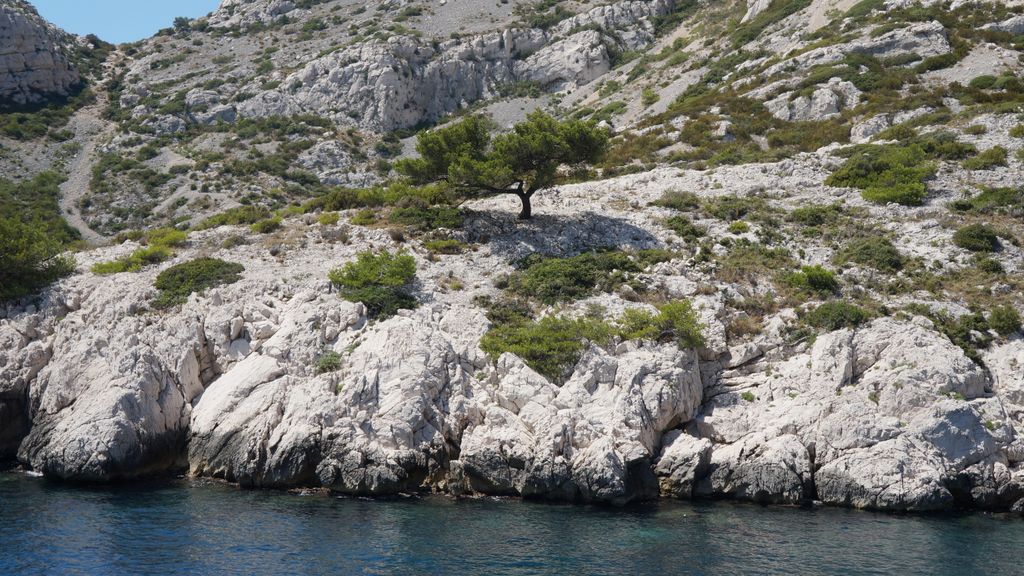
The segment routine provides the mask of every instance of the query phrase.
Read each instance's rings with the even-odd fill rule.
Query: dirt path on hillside
[[[93,229],[84,221],[77,202],[88,193],[93,164],[97,161],[96,149],[98,144],[114,133],[115,125],[102,119],[101,114],[107,105],[108,97],[106,93],[99,93],[95,103],[80,110],[69,120],[68,129],[76,134],[75,141],[81,145],[81,149],[76,156],[69,161],[67,168],[67,179],[61,186],[61,194],[60,205],[62,213],[69,224],[80,231],[83,240],[92,245],[103,244],[108,238]]]

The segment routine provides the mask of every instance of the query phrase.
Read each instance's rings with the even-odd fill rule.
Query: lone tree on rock
[[[594,123],[571,119],[560,121],[541,111],[535,111],[524,121],[514,126],[510,132],[492,137],[493,123],[480,116],[471,116],[457,122],[419,135],[416,148],[421,157],[399,161],[395,167],[417,183],[446,182],[468,197],[507,194],[515,195],[521,200],[522,208],[519,218],[524,220],[532,218],[531,198],[534,194],[555,184],[558,170],[562,165],[579,166],[598,162],[608,149],[608,132]]]

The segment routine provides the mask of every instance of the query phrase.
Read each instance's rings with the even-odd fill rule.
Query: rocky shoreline
[[[56,284],[35,304],[7,308],[0,325],[4,353],[0,367],[0,430],[23,432],[6,438],[1,451],[47,477],[78,481],[119,481],[186,468],[191,476],[224,479],[249,488],[321,487],[342,494],[374,496],[408,492],[505,495],[548,500],[621,504],[659,497],[720,498],[789,505],[811,502],[879,510],[1018,509],[1024,502],[1024,451],[1017,435],[1024,341],[1017,337],[988,348],[981,368],[922,316],[888,317],[793,344],[785,334],[797,314],[785,309],[766,321],[764,331],[747,344],[728,345],[723,324],[725,295],[684,261],[658,263],[642,278],[656,289],[692,301],[705,326],[706,344],[701,350],[680,350],[675,344],[631,341],[586,351],[569,380],[557,386],[510,353],[492,362],[477,346],[489,323],[473,296],[495,292],[493,278],[510,270],[515,251],[558,241],[568,254],[590,245],[580,198],[615,205],[608,195],[637,194],[655,199],[674,180],[646,175],[564,188],[541,200],[540,210],[572,223],[573,234],[548,222],[517,226],[501,200],[478,202],[464,232],[489,236],[489,242],[461,255],[430,257],[415,240],[406,246],[417,258],[417,308],[383,321],[369,321],[364,306],[339,299],[325,279],[328,270],[368,248],[400,248],[383,229],[364,229],[341,243],[335,229],[305,218],[290,223],[275,251],[258,242],[224,249],[224,239],[238,232],[229,227],[194,233],[173,263],[203,254],[239,261],[246,269],[240,282],[208,291],[165,313],[149,309],[156,269],[106,277],[85,272]],[[627,209],[608,218],[620,224],[621,237],[602,236],[627,249],[652,247],[670,240],[653,235],[630,236],[628,230],[656,230],[657,209]],[[133,250],[131,242],[78,255],[81,269]],[[633,305],[620,294],[603,294],[572,304],[579,311],[597,303],[612,312]],[[340,370],[318,374],[315,364],[327,350],[340,357]],[[455,272],[467,289],[443,289]]]

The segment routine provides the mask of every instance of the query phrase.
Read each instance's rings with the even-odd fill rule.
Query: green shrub
[[[704,346],[703,327],[689,301],[682,300],[668,303],[658,306],[656,314],[645,309],[637,308],[627,309],[619,320],[619,334],[623,339],[630,340],[638,339],[659,341],[669,338],[677,342],[680,348],[696,348]]]
[[[988,321],[990,327],[1002,336],[1007,337],[1016,333],[1021,330],[1021,318],[1019,313],[1014,307],[1005,305],[996,307],[991,310]]]
[[[980,257],[975,259],[975,267],[980,271],[987,274],[1001,274],[1005,273],[1005,269],[999,261],[989,257]]]
[[[982,75],[974,78],[969,82],[969,87],[982,90],[992,88],[998,79],[992,75]]]
[[[838,253],[836,260],[839,264],[850,262],[870,267],[879,271],[893,273],[903,268],[904,260],[901,254],[889,240],[880,236],[871,236],[852,240]]]
[[[841,204],[835,204],[831,205],[810,205],[794,209],[789,215],[788,219],[793,222],[806,226],[815,227],[837,222],[843,214],[843,208]]]
[[[752,402],[756,401],[756,397],[752,392],[748,391],[744,391],[741,395],[741,397],[744,401],[748,402]]]
[[[59,245],[69,244],[80,239],[80,233],[63,219],[59,203],[61,194],[60,185],[64,180],[64,176],[52,171],[38,174],[30,180],[12,181],[0,178],[0,219],[11,219],[30,226],[35,231],[41,232],[49,239]]]
[[[166,227],[167,228],[159,228],[152,230],[145,234],[146,243],[151,246],[178,247],[184,244],[187,239],[187,233],[178,229]]]
[[[0,301],[17,298],[31,294],[45,287],[60,278],[72,274],[76,265],[73,257],[61,255],[64,249],[61,243],[47,232],[46,226],[38,222],[24,223],[16,219],[0,216]]]
[[[1009,129],[1009,136],[1016,138],[1024,138],[1024,124],[1019,124]]]
[[[980,153],[973,157],[963,160],[962,167],[968,170],[988,170],[995,167],[1007,165],[1007,150],[1000,146],[996,146]]]
[[[1024,214],[1024,190],[1017,188],[1002,187],[998,188],[985,188],[976,196],[966,199],[957,200],[951,203],[951,208],[961,211],[972,211],[985,214],[1000,211],[1008,211],[1013,214]]]
[[[340,216],[337,212],[326,212],[318,216],[317,220],[320,225],[325,226],[329,226],[337,224],[339,222]]]
[[[160,292],[152,304],[157,308],[165,308],[184,303],[190,294],[204,291],[209,288],[236,282],[240,279],[244,268],[241,264],[229,262],[213,258],[199,258],[173,266],[162,272],[157,276],[154,285]]]
[[[342,358],[337,352],[329,351],[324,353],[317,359],[315,369],[317,375],[322,374],[336,372],[342,368]]]
[[[654,104],[660,100],[660,96],[653,88],[649,87],[645,87],[642,91],[641,98],[641,103],[645,108],[650,106]]]
[[[704,236],[706,231],[692,223],[690,219],[684,215],[675,215],[665,220],[664,225],[678,235],[682,239],[692,241]]]
[[[998,250],[999,246],[998,236],[992,228],[983,224],[970,224],[959,229],[954,233],[953,238],[954,244],[961,248],[974,252],[994,252]]]
[[[661,198],[653,202],[652,205],[683,211],[691,211],[700,208],[701,204],[700,198],[696,195],[689,192],[669,191],[663,194]]]
[[[751,242],[745,239],[739,239],[733,245],[720,263],[717,274],[722,279],[727,282],[753,282],[762,276],[775,275],[777,271],[792,268],[793,264],[792,257],[785,248],[771,248],[761,244]]]
[[[750,231],[750,227],[746,222],[740,221],[735,221],[730,224],[728,228],[728,232],[736,235],[745,233]]]
[[[926,192],[924,181],[935,173],[935,165],[926,161],[928,156],[922,146],[916,145],[902,146],[889,145],[885,146],[871,145],[859,147],[840,169],[830,176],[826,181],[826,185],[862,189],[862,196],[868,201],[880,203],[894,202],[905,205],[919,205],[923,202]]]
[[[931,71],[944,69],[954,65],[960,60],[960,56],[955,51],[949,53],[933,56],[925,59],[914,68],[914,71],[920,74]]]
[[[839,283],[834,273],[818,265],[812,266],[803,266],[800,271],[785,275],[785,282],[792,287],[802,291],[816,293],[822,295],[826,295],[838,291],[839,287]]]
[[[495,326],[484,335],[480,342],[480,348],[495,360],[503,353],[512,353],[519,357],[529,366],[552,381],[563,382],[571,373],[587,346],[588,341],[598,345],[605,345],[612,340],[613,330],[608,324],[599,320],[588,318],[575,319],[557,316],[549,316],[536,321],[525,319]]]
[[[350,223],[354,225],[367,226],[377,223],[377,212],[372,209],[362,209],[350,218]]]
[[[438,239],[425,242],[423,245],[429,252],[436,254],[446,254],[451,255],[464,253],[466,247],[465,243],[454,239]]]
[[[282,218],[277,216],[258,221],[250,225],[251,231],[258,234],[265,234],[273,232],[279,229],[282,224]]]
[[[509,279],[509,289],[514,293],[550,304],[584,298],[597,291],[609,291],[630,281],[632,273],[642,272],[651,262],[645,260],[646,254],[642,253],[635,257],[616,251],[583,253],[577,256],[565,258],[547,258],[537,255],[527,258],[522,264],[522,269]]]
[[[855,305],[839,301],[823,303],[807,314],[804,319],[811,326],[832,331],[844,328],[854,328],[868,321],[871,316],[867,311]]]
[[[413,308],[418,304],[408,291],[408,287],[415,279],[416,266],[415,259],[410,255],[401,252],[394,254],[385,250],[379,252],[367,251],[359,253],[355,262],[350,262],[340,269],[332,270],[329,274],[330,281],[337,287],[342,298],[355,302],[362,302],[366,307],[371,317],[384,318],[394,315],[398,310]]]
[[[410,205],[403,207],[397,207],[388,215],[388,221],[393,224],[399,224],[416,228],[420,230],[434,230],[442,228],[451,229],[458,228],[462,223],[462,217],[458,208],[451,206],[432,206]]]
[[[721,196],[706,200],[703,204],[703,208],[708,214],[717,219],[729,222],[741,220],[748,216],[766,212],[768,208],[766,203],[763,199],[755,197],[727,196]]]
[[[127,256],[111,261],[95,263],[90,270],[96,275],[105,275],[129,272],[139,272],[144,266],[160,263],[169,259],[173,253],[167,246],[159,245],[154,245],[137,249]]]
[[[195,228],[199,231],[226,225],[250,225],[272,216],[270,212],[267,208],[252,206],[242,206],[230,209],[205,219]]]

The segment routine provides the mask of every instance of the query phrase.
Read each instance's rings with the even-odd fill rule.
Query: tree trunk
[[[532,211],[531,200],[532,192],[517,192],[516,194],[522,202],[522,209],[518,219],[521,220],[528,220],[532,218]]]

